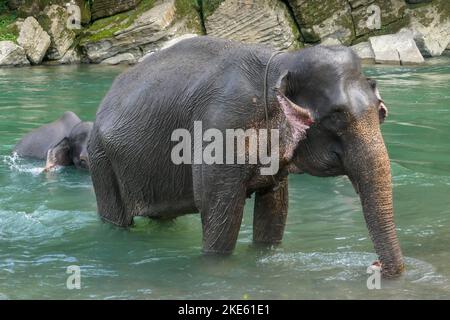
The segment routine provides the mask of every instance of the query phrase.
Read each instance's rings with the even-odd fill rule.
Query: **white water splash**
[[[12,155],[4,156],[3,159],[3,163],[4,163],[8,166],[11,171],[13,171],[33,174],[31,175],[36,176],[44,172],[45,167],[36,166],[36,163],[28,163],[24,162],[24,159],[20,157],[17,153],[13,153]],[[60,166],[56,166],[47,171],[48,172],[58,171],[62,168]]]
[[[359,278],[362,274],[360,269],[368,267],[371,262],[378,258],[374,253],[362,252],[342,252],[338,253],[334,252],[316,252],[306,253],[298,252],[296,253],[278,253],[261,258],[258,262],[259,265],[272,266],[277,268],[284,267],[290,269],[304,272],[325,271],[336,270],[336,274],[324,280],[349,280]],[[405,257],[406,271],[403,277],[403,281],[407,281],[413,283],[426,283],[449,289],[450,289],[450,280],[436,271],[433,265],[425,261],[409,257]]]

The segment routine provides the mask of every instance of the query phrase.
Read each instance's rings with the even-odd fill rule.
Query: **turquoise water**
[[[377,80],[389,110],[389,116],[382,130],[392,159],[395,207],[398,232],[407,265],[406,275],[395,281],[382,281],[380,290],[368,290],[366,286],[366,268],[376,259],[363,218],[358,198],[346,178],[318,178],[303,176],[290,176],[290,211],[284,241],[281,246],[267,250],[252,246],[252,200],[248,201],[237,247],[230,258],[208,259],[200,255],[201,235],[200,217],[196,215],[182,217],[173,222],[164,223],[139,219],[131,230],[123,230],[101,222],[97,217],[95,199],[89,174],[67,168],[45,174],[40,172],[45,163],[11,158],[10,151],[17,140],[31,129],[55,119],[68,109],[74,111],[84,120],[93,120],[99,102],[122,67],[77,66],[65,67],[39,67],[16,69],[0,69],[0,299],[44,298],[121,299],[126,298],[149,299],[291,299],[358,298],[381,299],[410,298],[450,298],[450,60],[442,58],[420,67],[368,67],[366,73]],[[79,265],[81,272],[81,290],[66,289],[67,269],[71,265]]]

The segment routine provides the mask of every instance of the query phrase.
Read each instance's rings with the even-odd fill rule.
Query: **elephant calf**
[[[394,224],[390,164],[379,126],[387,111],[374,82],[362,75],[359,58],[349,49],[341,46],[329,47],[318,46],[294,52],[275,53],[270,48],[205,37],[183,40],[175,45],[152,55],[139,64],[117,77],[98,110],[88,147],[93,182],[100,216],[105,220],[123,227],[131,225],[135,216],[167,218],[200,211],[203,229],[203,252],[208,253],[230,254],[235,246],[242,218],[245,199],[255,193],[253,236],[255,242],[277,243],[282,240],[288,209],[288,173],[306,173],[317,176],[347,175],[359,194],[370,235],[382,265],[384,276],[395,276],[402,272],[404,264]],[[171,137],[174,131],[181,128],[195,134],[194,122],[201,122],[203,133],[212,128],[224,133],[229,129],[279,129],[279,171],[271,175],[262,175],[260,169],[264,164],[174,163],[170,155],[175,144]],[[199,150],[193,149],[188,152],[194,154]]]
[[[87,145],[91,131],[93,126],[93,122],[82,122],[76,114],[72,112],[65,112],[61,117],[53,122],[40,127],[25,135],[14,147],[13,152],[20,156],[25,157],[46,160],[46,170],[58,165],[65,166],[75,165],[78,168],[89,169],[89,163],[87,149]]]

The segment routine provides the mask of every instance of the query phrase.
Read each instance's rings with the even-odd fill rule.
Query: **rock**
[[[433,0],[406,0],[407,3],[412,4],[427,3],[431,2]]]
[[[185,34],[180,36],[179,36],[172,39],[168,41],[164,42],[159,50],[167,49],[168,48],[183,40],[199,36],[196,34]],[[147,58],[149,56],[156,52],[157,51],[150,51],[148,52],[140,58],[139,57],[138,62],[140,62]]]
[[[342,44],[339,39],[333,38],[326,38],[321,41],[321,45],[330,46],[336,45],[340,45]]]
[[[118,13],[130,10],[135,8],[139,4],[140,0],[96,0],[92,2],[91,10],[92,20],[94,20],[105,17],[108,17]]]
[[[82,25],[86,25],[90,23],[91,21],[91,11],[90,6],[86,4],[87,2],[88,1],[80,0],[75,0],[75,2],[79,7],[81,11],[81,23]],[[65,0],[64,1],[66,6],[66,4],[70,1]]]
[[[75,31],[67,28],[67,24],[69,16],[67,11],[64,7],[57,5],[50,5],[45,8],[41,17],[40,18],[41,23],[45,26],[47,31],[50,36],[51,40],[51,44],[48,51],[47,56],[48,60],[56,60],[60,59],[65,55],[67,51],[72,45],[76,36]]]
[[[205,24],[207,34],[213,36],[250,43],[264,43],[278,50],[282,50],[286,49],[299,47],[299,35],[294,26],[296,24],[292,20],[285,4],[280,1],[272,0],[248,1],[224,0],[212,14],[207,17]]]
[[[375,55],[369,42],[362,42],[352,46],[351,47],[351,48],[360,58],[362,62],[363,63],[367,64],[371,64],[375,63]]]
[[[0,41],[0,66],[21,66],[30,64],[26,56],[25,50],[11,41]]]
[[[32,17],[28,17],[20,24],[20,28],[19,37],[17,38],[17,42],[25,51],[28,58],[32,64],[39,64],[44,57],[51,43],[49,35],[43,30],[36,19]]]
[[[67,50],[65,54],[61,59],[57,60],[58,63],[63,64],[76,64],[81,63],[81,57],[77,49],[73,48]]]
[[[388,32],[398,32],[403,26],[407,24],[407,19],[405,15],[406,6],[404,0],[377,0],[375,1],[364,1],[360,2],[358,7],[352,10],[352,16],[355,26],[355,36],[359,37],[363,36],[387,26],[392,29]]]
[[[110,58],[106,59],[101,62],[101,64],[113,65],[122,64],[134,64],[138,61],[137,60],[133,54],[129,53],[122,53]]]
[[[138,59],[138,61],[139,63],[146,59],[148,57],[155,53],[155,51],[150,51],[152,52],[149,52],[144,55]]]
[[[172,39],[163,43],[162,47],[161,45],[161,50],[166,49],[174,45],[183,40],[199,36],[196,34],[190,34],[188,33]]]
[[[20,1],[20,3],[17,9],[17,13],[19,17],[24,18],[26,18],[30,16],[36,17],[39,13],[41,9],[38,1]]]
[[[447,15],[436,6],[432,5],[428,6],[423,6],[415,9],[407,10],[411,18],[409,28],[414,33],[414,38],[423,56],[429,57],[440,56],[449,44],[450,42],[450,13],[447,13]],[[449,1],[447,0],[439,0],[442,1]]]
[[[398,32],[397,34],[372,37],[368,38],[375,56],[375,63],[398,64],[404,65],[409,64],[417,64],[425,62],[419,50],[416,45],[411,33],[409,32]]]
[[[17,10],[19,7],[25,3],[25,0],[8,0],[7,3],[7,4],[9,8],[9,9],[13,10]]]
[[[351,13],[351,8],[347,0],[310,1],[300,0],[287,0],[293,10],[296,19],[301,27],[301,33],[305,41],[309,43],[314,43],[327,38],[331,38],[338,39],[341,43],[346,45],[350,44],[353,37],[353,25]]]
[[[154,7],[138,16],[127,28],[117,31],[110,37],[104,39],[91,41],[88,37],[82,40],[80,44],[83,52],[90,62],[97,63],[122,53],[130,53],[138,60],[144,53],[158,50],[167,41],[181,34],[189,32],[184,20],[175,21],[176,15],[176,11],[175,0],[167,0],[157,2]]]

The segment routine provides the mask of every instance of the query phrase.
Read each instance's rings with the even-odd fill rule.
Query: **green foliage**
[[[187,27],[201,33],[206,32],[202,28],[201,22],[202,8],[202,0],[176,0],[175,3],[176,11],[176,15],[178,19],[187,18]]]
[[[16,14],[8,9],[7,4],[5,0],[0,0],[0,41],[16,41],[18,35],[17,34],[17,30],[11,25],[16,21],[17,17]]]
[[[203,11],[203,15],[205,18],[212,14],[224,0],[200,0],[198,1],[202,3]]]

